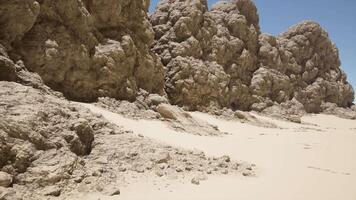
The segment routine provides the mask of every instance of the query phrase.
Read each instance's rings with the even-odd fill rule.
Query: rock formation
[[[87,102],[95,101],[99,97],[110,97],[122,100],[134,101],[142,91],[163,95],[167,94],[171,103],[182,106],[186,109],[207,111],[225,107],[233,109],[261,111],[270,106],[291,101],[301,103],[307,112],[321,112],[323,102],[334,103],[341,107],[350,107],[354,97],[353,88],[347,83],[346,76],[340,68],[340,62],[337,48],[330,40],[327,33],[317,23],[306,21],[292,27],[277,37],[261,33],[257,8],[251,0],[241,0],[219,1],[209,12],[206,0],[162,0],[148,21],[147,8],[150,1],[118,1],[96,2],[87,0],[61,1],[46,0],[42,1],[28,0],[25,1],[1,1],[0,14],[0,73],[0,80],[15,81],[36,87],[43,85],[41,80],[52,89],[62,92],[67,98]]]
[[[67,101],[51,94],[46,94],[42,91],[34,88],[16,83],[0,81],[0,170],[15,177],[6,187],[13,184],[26,185],[31,185],[31,187],[40,187],[49,186],[68,179],[73,171],[79,163],[79,156],[87,155],[91,152],[94,135],[98,133],[105,125],[102,120],[92,114],[88,111],[74,105],[70,105]],[[16,199],[15,197],[4,194],[0,191],[0,197],[3,199]]]
[[[251,84],[252,91],[260,97],[280,103],[288,101],[294,98],[304,105],[304,109],[308,112],[321,112],[321,103],[326,102],[334,103],[341,107],[349,107],[353,101],[354,97],[354,93],[352,87],[346,80],[346,76],[340,68],[340,63],[338,51],[335,45],[330,40],[327,33],[322,29],[320,25],[314,22],[306,21],[292,27],[286,32],[276,37],[264,34],[260,35],[259,43],[260,43],[259,55],[260,65],[258,70],[254,74]]]
[[[46,84],[52,88],[63,93],[67,98],[83,101],[94,101],[98,97],[105,96],[130,100],[135,99],[136,95],[140,88],[144,89],[151,93],[163,94],[163,67],[157,56],[150,51],[148,45],[152,43],[154,35],[147,16],[149,1],[120,1],[114,0],[102,2],[87,0],[63,1],[47,0],[39,1],[31,0],[17,1],[0,1],[0,42],[4,47],[5,51],[1,51],[2,56],[8,51],[14,63],[20,62],[24,64],[28,70],[38,73]],[[10,73],[12,69],[6,68],[4,72],[9,72],[9,78],[15,79]],[[11,60],[6,60],[8,66]]]
[[[284,116],[291,121],[300,122],[298,115],[308,112],[324,112],[356,120],[356,108],[352,103],[354,99],[354,91],[340,68],[340,62],[337,48],[330,40],[327,33],[315,22],[306,21],[290,28],[287,32],[274,36],[261,33],[257,8],[251,0],[220,1],[209,11],[206,0],[162,0],[150,18],[147,13],[150,0],[109,0],[105,1],[81,0],[0,0],[0,199],[9,200],[24,199],[45,199],[75,190],[79,187],[115,195],[121,192],[116,188],[109,192],[101,187],[122,178],[151,171],[158,176],[201,173],[206,174],[223,174],[237,170],[246,176],[253,175],[253,168],[231,161],[229,157],[209,158],[200,152],[183,150],[166,146],[124,130],[108,122],[79,105],[66,99],[95,103],[103,107],[132,118],[145,118],[165,120],[174,129],[188,132],[198,135],[222,135],[217,127],[194,119],[186,110],[208,111],[223,116],[230,116],[262,126],[270,126],[239,110],[253,110],[277,116]],[[196,176],[190,181],[196,185],[205,177]]]
[[[158,54],[167,69],[166,78],[166,91],[172,103],[180,105],[192,110],[208,110],[213,107],[226,107],[234,109],[261,111],[270,106],[283,103],[291,104],[295,103],[303,105],[302,109],[308,112],[321,112],[321,103],[326,102],[334,103],[341,107],[350,107],[355,96],[352,87],[346,80],[346,76],[340,68],[340,62],[337,48],[330,40],[327,33],[316,22],[306,21],[292,27],[286,32],[278,36],[273,36],[260,33],[259,20],[256,7],[251,0],[241,0],[221,1],[214,5],[209,12],[206,0],[191,0],[187,1],[169,0],[162,0],[157,9],[150,17],[155,33],[155,41],[152,50]]]
[[[254,101],[249,88],[253,73],[257,68],[258,36],[260,32],[258,23],[259,19],[255,5],[249,1],[239,1],[235,3],[220,2],[208,11],[206,0],[178,1],[167,1],[160,2],[155,12],[151,16],[151,22],[155,31],[155,42],[153,51],[160,55],[163,63],[167,67],[166,80],[166,90],[172,103],[187,107],[192,110],[215,106],[237,108],[247,110]]]

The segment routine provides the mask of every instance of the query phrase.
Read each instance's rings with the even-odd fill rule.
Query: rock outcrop
[[[96,2],[87,0],[65,1],[44,0],[40,1],[31,0],[21,1],[0,1],[0,80],[13,81],[47,90],[46,85],[55,90],[61,92],[70,99],[88,102],[96,101],[98,97],[109,97],[121,100],[135,101],[142,91],[167,96],[170,102],[190,110],[200,110],[205,111],[224,108],[261,111],[273,105],[298,101],[306,112],[321,112],[323,103],[333,103],[340,107],[350,107],[354,97],[354,91],[340,68],[340,62],[337,48],[330,40],[327,33],[316,22],[306,21],[292,27],[286,32],[276,36],[261,33],[256,5],[250,0],[238,0],[220,1],[208,11],[207,0],[162,0],[153,14],[149,18],[147,12],[149,1],[114,1]]]
[[[47,94],[33,88],[15,83],[7,82],[0,82],[0,169],[16,177],[16,182],[28,183],[44,179],[52,179],[48,182],[54,182],[59,181],[63,178],[56,175],[66,176],[63,173],[66,169],[61,169],[64,160],[71,161],[71,165],[75,165],[77,156],[87,155],[91,152],[94,135],[105,124],[89,112],[77,106],[69,104],[66,100]],[[41,168],[35,168],[36,165],[40,166],[50,162],[53,168],[49,169]],[[37,162],[33,165],[32,162]],[[27,178],[30,175],[31,179]],[[31,175],[27,174],[34,173]]]
[[[38,74],[28,71],[24,64],[21,60],[15,63],[14,62],[9,56],[5,48],[5,47],[0,44],[0,81],[9,81],[18,82],[24,85],[28,85],[33,87],[36,88],[40,88],[48,92],[49,92],[49,88],[44,85],[43,82],[41,78]]]
[[[318,23],[306,21],[292,27],[286,32],[276,37],[264,34],[260,35],[259,43],[260,43],[259,55],[260,65],[258,70],[254,74],[251,85],[252,92],[265,99],[271,100],[280,103],[289,101],[294,98],[304,105],[304,109],[308,112],[318,112],[322,111],[321,106],[323,102],[327,102],[334,103],[341,107],[349,107],[353,101],[354,97],[354,93],[352,87],[346,80],[346,75],[340,68],[340,63],[338,51],[335,45],[330,40],[327,34]]]
[[[214,107],[219,108],[226,107],[234,109],[261,111],[268,107],[284,103],[292,105],[296,102],[303,104],[302,109],[308,112],[322,112],[322,102],[334,103],[341,107],[350,107],[354,98],[354,92],[345,75],[340,68],[340,62],[337,48],[330,40],[327,34],[318,23],[306,21],[292,27],[286,32],[278,36],[273,36],[260,33],[259,20],[256,7],[251,0],[241,0],[221,1],[214,5],[209,12],[206,0],[192,0],[188,1],[164,0],[157,6],[157,10],[149,17],[155,32],[155,41],[152,50],[158,54],[167,69],[166,78],[166,91],[172,103],[177,104],[191,110],[210,110]]]
[[[14,80],[14,63],[21,62],[29,70],[38,73],[46,84],[52,88],[63,93],[67,98],[83,101],[94,101],[98,97],[107,96],[119,99],[134,100],[140,88],[152,93],[163,93],[163,67],[157,56],[150,51],[149,46],[153,41],[154,34],[148,20],[147,11],[150,1],[122,1],[112,0],[103,2],[87,0],[64,1],[46,0],[37,1],[33,0],[17,1],[0,1],[0,42],[4,47],[1,52],[1,56],[6,58],[2,63],[6,67],[0,66],[1,80]],[[3,74],[8,74],[8,79],[2,78]],[[6,51],[10,54],[10,58],[5,55]]]
[[[172,103],[180,105],[192,110],[217,106],[244,109],[249,109],[250,105],[255,101],[251,94],[249,87],[253,73],[257,69],[258,37],[260,31],[258,23],[259,19],[255,5],[249,1],[239,1],[234,3],[226,2],[219,2],[209,12],[206,0],[178,1],[170,1],[166,0],[160,2],[156,10],[151,16],[151,22],[155,31],[155,42],[153,51],[160,55],[163,63],[167,67],[166,80],[166,90]]]
[[[18,199],[30,190],[31,194],[26,194],[26,199],[42,199],[31,195],[41,193],[42,188],[49,187],[65,182],[72,177],[73,171],[83,165],[81,162],[83,156],[90,154],[93,146],[94,136],[106,131],[107,127],[107,122],[83,108],[71,103],[64,99],[42,90],[12,82],[0,81],[0,186],[6,187],[11,186],[10,188],[0,188],[0,198],[5,200]]]

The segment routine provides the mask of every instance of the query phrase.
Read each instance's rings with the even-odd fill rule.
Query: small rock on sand
[[[157,109],[157,111],[163,118],[176,120],[177,119],[177,115],[176,110],[173,106],[166,104],[162,104],[158,105],[156,109]]]
[[[247,118],[244,112],[240,111],[236,111],[234,114],[234,116],[238,118],[239,119],[247,119]]]
[[[1,172],[0,170],[0,186],[5,187],[9,187],[11,184],[13,179],[11,175],[5,172]]]
[[[249,170],[247,170],[243,172],[242,173],[243,176],[248,176],[246,177],[250,176],[253,176],[253,172]]]
[[[111,197],[112,196],[120,195],[120,189],[116,189],[112,191],[114,192],[111,193]]]
[[[221,159],[226,162],[230,162],[230,160],[231,160],[229,156],[225,155],[224,156],[223,155]]]
[[[294,115],[290,115],[292,116],[287,117],[288,120],[295,123],[302,123],[301,118],[301,117]]]
[[[196,177],[194,177],[191,181],[192,184],[199,185],[200,184],[200,180]]]
[[[193,177],[191,181],[192,184],[198,185],[200,184],[200,180],[201,181],[207,180],[207,176],[206,175],[202,173],[203,174],[198,174]]]
[[[61,188],[57,186],[48,186],[50,187],[46,187],[43,192],[45,196],[53,196],[57,197],[60,196],[61,192]]]
[[[155,174],[159,177],[160,177],[164,176],[164,172],[160,170],[156,170],[158,171],[155,171]]]
[[[159,153],[155,159],[157,161],[154,161],[158,164],[163,163],[167,163],[170,159],[171,161],[171,157],[169,153],[167,152],[162,152],[160,153]]]

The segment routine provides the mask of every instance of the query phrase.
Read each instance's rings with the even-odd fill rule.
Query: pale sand
[[[110,121],[131,130],[136,134],[140,134],[160,141],[164,143],[179,147],[203,150],[207,155],[214,156],[229,155],[232,159],[246,161],[257,165],[257,177],[245,177],[238,175],[209,176],[208,180],[203,182],[198,186],[192,184],[187,180],[172,180],[165,178],[143,178],[128,186],[121,189],[121,195],[116,197],[105,197],[95,194],[87,194],[79,199],[125,199],[184,200],[213,200],[242,200],[246,199],[259,200],[356,200],[356,121],[341,119],[333,116],[323,115],[310,115],[303,118],[303,124],[297,124],[271,119],[256,115],[260,118],[277,124],[282,129],[257,127],[247,124],[219,119],[205,113],[190,113],[195,117],[218,126],[220,130],[232,134],[221,137],[198,136],[174,131],[161,121],[139,120],[132,120],[90,105],[84,104],[94,112],[101,114]]]

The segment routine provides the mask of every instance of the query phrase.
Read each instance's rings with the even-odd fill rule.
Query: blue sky
[[[283,32],[289,27],[299,22],[307,19],[319,22],[327,31],[333,42],[335,42],[339,49],[343,69],[348,76],[348,79],[356,91],[356,11],[356,0],[297,0],[255,0],[260,17],[260,23],[262,31],[267,33],[276,34]],[[159,0],[151,0],[151,5],[150,12],[154,9]],[[210,8],[217,0],[208,0]]]

